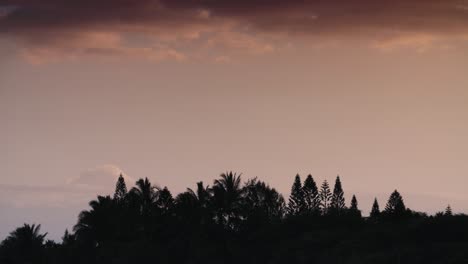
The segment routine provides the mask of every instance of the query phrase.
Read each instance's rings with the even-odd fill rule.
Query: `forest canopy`
[[[407,208],[400,193],[394,189],[382,210],[376,198],[367,218],[362,216],[357,197],[354,193],[350,202],[345,201],[344,189],[340,176],[336,177],[333,187],[326,181],[318,185],[310,174],[303,181],[298,173],[294,178],[289,196],[286,200],[276,189],[256,178],[243,182],[239,173],[225,172],[210,185],[200,182],[193,188],[174,196],[167,187],[156,187],[147,178],[138,180],[129,191],[122,175],[117,179],[114,196],[100,196],[89,202],[89,208],[81,212],[72,231],[66,230],[61,242],[47,240],[47,233],[42,233],[39,224],[25,224],[15,229],[0,245],[0,263],[137,263],[141,262],[162,263],[468,263],[468,216],[462,214],[454,215],[450,206],[443,211],[431,216]]]

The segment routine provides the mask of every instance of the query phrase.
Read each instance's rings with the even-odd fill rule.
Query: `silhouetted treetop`
[[[349,210],[350,215],[356,217],[361,217],[361,212],[358,208],[358,203],[357,199],[355,195],[352,196],[350,207]]]
[[[310,213],[316,214],[320,213],[320,198],[317,185],[316,184],[312,176],[312,175],[309,174],[304,182],[302,190],[303,190],[304,199],[307,212]]]
[[[445,210],[445,213],[443,213],[447,216],[452,216],[452,210],[450,205],[448,205]]]
[[[341,181],[339,176],[337,176],[334,187],[333,193],[331,199],[330,208],[338,212],[344,210],[346,207],[345,203],[344,192],[342,186]]]
[[[114,199],[120,201],[124,199],[127,194],[127,189],[125,181],[121,173],[117,181],[114,194]]]
[[[266,183],[255,178],[242,182],[240,175],[233,172],[225,172],[215,179],[211,188],[198,181],[194,189],[188,188],[174,197],[170,190],[152,185],[148,179],[139,179],[128,193],[122,175],[117,181],[114,196],[97,196],[79,216],[72,233],[65,229],[61,244],[45,239],[46,234],[41,234],[39,225],[24,225],[13,231],[0,245],[0,264],[42,264],[161,263],[165,264],[180,263],[244,263],[248,264],[265,263],[313,263],[322,264],[345,263],[410,263],[415,264],[438,263],[465,263],[468,258],[468,216],[459,214],[453,215],[451,206],[433,216],[407,209],[400,194],[395,190],[390,196],[384,211],[380,212],[379,205],[375,197],[369,219],[361,216],[356,195],[352,195],[349,209],[344,206],[344,192],[338,176],[332,193],[326,179],[319,190],[312,176],[308,175],[302,184],[299,174],[294,179],[287,207],[283,195]]]
[[[229,229],[237,229],[240,221],[241,200],[242,196],[241,179],[241,175],[236,174],[232,172],[227,172],[220,175],[220,179],[216,179],[214,182],[212,190],[213,190],[213,203],[215,212],[216,222],[221,225]]]
[[[291,193],[289,199],[287,210],[288,210],[288,215],[295,216],[299,215],[305,212],[306,204],[306,202],[304,198],[304,192],[302,186],[302,185],[299,173],[295,177],[295,178],[294,182],[291,188]]]
[[[259,181],[255,178],[248,181],[243,188],[243,215],[249,225],[256,225],[256,226],[267,223],[277,222],[281,220],[284,214],[285,203],[283,197],[275,189],[268,186],[265,182]]]
[[[370,217],[375,219],[376,218],[380,216],[380,211],[378,202],[376,197],[374,200],[370,214]]]
[[[9,235],[0,245],[0,263],[34,263],[39,260],[42,260],[44,252],[44,240],[48,233],[42,234],[40,232],[41,225],[30,224],[24,224],[23,226],[16,229],[12,232]]]
[[[325,214],[327,213],[330,206],[330,202],[332,197],[332,194],[328,183],[327,180],[324,180],[324,181],[322,184],[320,192],[321,206],[323,213]]]
[[[207,207],[210,199],[211,199],[210,189],[209,186],[205,187],[204,188],[203,182],[198,182],[196,192],[189,188],[188,187],[187,192],[191,194],[194,199],[197,200],[198,205],[201,207]]]
[[[357,199],[355,195],[353,195],[352,198],[350,206],[350,210],[354,211],[358,211],[359,210],[358,208],[358,204]]]
[[[62,245],[67,246],[68,246],[72,245],[75,241],[75,236],[73,234],[69,233],[68,229],[66,229],[62,238]]]
[[[399,192],[396,189],[390,196],[384,211],[387,215],[396,216],[402,216],[405,214],[406,210],[405,203],[404,205],[403,199]]]
[[[135,187],[131,189],[130,193],[132,197],[137,199],[140,205],[140,210],[144,211],[148,211],[156,199],[156,191],[155,191],[157,188],[151,184],[148,178],[144,178],[146,179],[140,179],[135,183]]]

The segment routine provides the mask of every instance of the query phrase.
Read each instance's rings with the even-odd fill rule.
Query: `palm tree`
[[[212,218],[210,213],[211,197],[211,191],[209,187],[210,186],[204,187],[202,182],[198,182],[196,191],[195,191],[187,187],[187,191],[178,195],[175,202],[176,206],[177,214],[181,220],[185,222],[198,223],[205,223]]]
[[[209,206],[210,198],[211,200],[211,191],[209,187],[210,186],[205,187],[204,188],[203,183],[202,181],[197,183],[197,188],[196,192],[189,188],[187,188],[187,192],[193,199],[197,201],[198,206],[205,208]]]
[[[113,200],[110,196],[98,196],[96,200],[92,200],[89,204],[91,210],[82,211],[79,215],[78,223],[74,227],[74,229],[77,239],[91,246],[95,247],[107,240],[111,240],[115,230],[113,225],[117,217]]]
[[[153,231],[152,224],[156,209],[157,193],[157,187],[152,185],[148,178],[144,179],[139,179],[136,183],[134,187],[130,190],[129,195],[130,208],[134,208],[138,211],[134,213],[138,214],[137,215],[136,224],[140,232],[143,232],[146,237],[150,237]]]
[[[241,175],[236,174],[232,172],[227,172],[220,175],[221,178],[214,181],[213,190],[213,200],[215,208],[216,214],[216,221],[221,224],[230,229],[235,229],[240,221],[240,202],[242,197],[241,180]]]
[[[153,203],[155,202],[157,195],[155,190],[157,189],[154,185],[153,187],[147,177],[144,179],[140,179],[136,182],[136,186],[132,188],[130,192],[132,196],[136,198],[140,206],[140,211],[143,215],[144,214],[149,212]]]
[[[44,240],[47,234],[40,234],[41,225],[30,224],[24,224],[23,226],[18,228],[12,232],[10,234],[0,245],[0,262],[11,263],[31,263],[40,262],[40,260],[43,256],[44,244]]]
[[[34,246],[42,246],[44,242],[44,239],[47,235],[47,233],[43,234],[40,234],[40,230],[41,226],[40,224],[38,225],[33,224],[31,225],[25,223],[23,226],[18,228],[12,232],[10,234],[7,240],[16,241],[16,242],[28,244]]]

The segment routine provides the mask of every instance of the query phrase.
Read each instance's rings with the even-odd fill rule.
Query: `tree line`
[[[231,172],[225,172],[209,186],[201,182],[174,197],[167,187],[156,187],[147,178],[138,180],[129,191],[122,175],[118,178],[113,196],[99,196],[89,203],[90,208],[81,212],[72,231],[66,230],[60,243],[45,239],[47,234],[41,234],[39,225],[25,224],[12,232],[0,245],[0,263],[133,263],[141,261],[159,263],[270,263],[464,263],[468,258],[468,215],[454,215],[450,206],[433,216],[411,210],[405,206],[403,198],[397,190],[392,192],[382,211],[375,198],[369,217],[362,217],[355,194],[347,206],[341,179],[337,176],[332,190],[326,179],[319,188],[311,174],[302,181],[300,175],[295,175],[288,201],[275,189],[255,178],[242,182],[241,175]]]

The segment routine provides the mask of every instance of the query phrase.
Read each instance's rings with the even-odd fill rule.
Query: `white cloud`
[[[81,173],[78,177],[71,179],[66,183],[59,183],[55,185],[2,184],[0,182],[0,212],[2,212],[2,217],[0,217],[0,241],[12,230],[19,224],[24,222],[33,223],[40,223],[44,225],[44,231],[51,232],[49,238],[59,240],[66,227],[70,228],[80,211],[88,208],[87,204],[91,200],[96,199],[96,195],[112,195],[115,187],[116,180],[121,173],[125,179],[128,187],[135,182],[117,166],[112,164],[105,164],[87,170]]]
[[[106,187],[106,189],[109,187],[113,188],[118,177],[122,174],[127,184],[131,184],[135,181],[130,177],[121,169],[117,166],[112,164],[103,164],[105,165],[100,165],[82,172],[78,177],[70,179],[67,184],[77,185],[81,185],[95,187]]]

